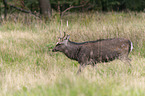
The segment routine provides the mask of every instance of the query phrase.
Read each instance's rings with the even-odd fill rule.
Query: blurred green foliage
[[[111,10],[118,11],[126,10],[137,11],[143,11],[145,8],[145,1],[143,0],[50,0],[52,9],[55,9],[57,11],[61,10],[62,11],[69,7],[70,6],[78,6],[83,4],[87,2],[88,2],[86,7],[80,8],[76,8],[75,11],[83,11],[81,10],[86,11],[90,10],[107,11],[113,11]],[[10,4],[14,4],[15,6],[29,10],[31,10],[33,12],[39,12],[40,8],[39,10],[39,4],[38,0],[20,0],[19,2],[16,0],[8,0],[6,1]],[[2,12],[4,11],[4,7],[3,2],[2,0],[0,2],[0,11]],[[61,8],[59,9],[58,10],[58,5]]]

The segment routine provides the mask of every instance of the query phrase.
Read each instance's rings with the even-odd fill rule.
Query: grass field
[[[0,25],[0,95],[3,96],[145,96],[145,21],[145,13],[137,13],[133,12],[125,13],[124,12],[118,13],[105,13],[92,12],[88,13],[72,13],[67,15],[63,18],[63,22],[61,26],[59,17],[54,15],[51,21],[46,23],[33,17],[26,15],[12,15],[8,17],[13,19],[6,22],[4,20]],[[133,42],[134,48],[132,52],[129,56],[132,60],[131,62],[132,66],[131,68],[119,60],[107,63],[99,63],[97,71],[93,70],[90,66],[86,67],[80,75],[75,75],[79,64],[75,61],[69,59],[61,53],[52,53],[51,50],[55,45],[60,34],[59,30],[67,32],[71,36],[70,40],[77,42],[81,42],[85,41],[117,37],[127,38]],[[68,19],[68,28],[66,22]]]

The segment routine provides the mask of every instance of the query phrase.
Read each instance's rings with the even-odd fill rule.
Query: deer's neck
[[[78,60],[77,58],[79,57],[77,56],[80,50],[80,45],[78,45],[70,41],[68,41],[68,43],[65,50],[64,49],[64,54],[69,58],[71,59]]]

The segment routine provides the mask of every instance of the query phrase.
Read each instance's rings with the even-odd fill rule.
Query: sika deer
[[[79,71],[78,69],[77,73],[81,72],[81,68],[83,68],[87,65],[92,64],[90,65],[94,66],[98,63],[103,62],[108,62],[117,59],[124,60],[128,62],[130,65],[131,67],[131,64],[129,63],[130,59],[128,58],[128,54],[132,51],[133,47],[132,42],[130,40],[122,38],[115,38],[105,39],[101,39],[94,41],[90,41],[79,43],[73,42],[69,40],[69,36],[70,37],[68,34],[66,37],[65,33],[63,38],[60,38],[60,40],[53,49],[52,51],[54,52],[58,51],[63,53],[69,58],[78,61],[80,64]]]

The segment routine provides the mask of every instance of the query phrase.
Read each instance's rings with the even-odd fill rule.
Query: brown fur
[[[108,62],[114,60],[118,58],[118,59],[125,60],[129,61],[128,55],[130,51],[131,46],[131,42],[127,39],[121,38],[119,38],[103,39],[95,41],[89,41],[81,43],[79,43],[73,42],[69,40],[69,36],[67,36],[63,38],[61,42],[58,42],[56,46],[54,47],[52,51],[54,52],[59,51],[64,53],[68,58],[78,61],[80,63],[80,67],[78,71],[78,73],[81,72],[81,68],[86,66],[90,64],[94,66],[95,65],[100,62]]]

